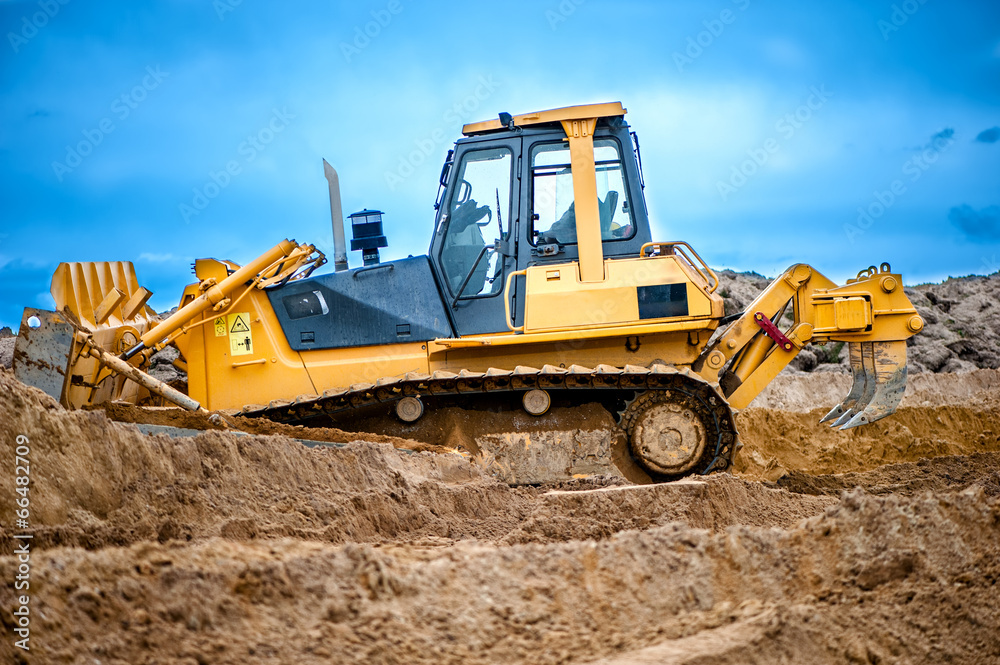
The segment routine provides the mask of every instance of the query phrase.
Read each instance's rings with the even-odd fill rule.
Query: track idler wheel
[[[727,468],[737,445],[737,436],[731,412],[727,404],[711,387],[693,382],[673,389],[644,391],[629,404],[622,415],[621,424],[627,433],[631,452],[640,465],[664,481],[692,474],[702,474]]]
[[[419,398],[411,396],[405,396],[396,403],[395,409],[397,417],[405,423],[412,423],[417,421],[424,413],[424,406],[422,402]]]

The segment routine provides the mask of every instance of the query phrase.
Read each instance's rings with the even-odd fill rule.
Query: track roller
[[[522,400],[523,406],[526,412],[534,416],[540,416],[545,414],[549,409],[551,405],[551,397],[547,391],[539,389],[533,389],[524,393]]]
[[[424,414],[424,406],[422,402],[419,398],[411,396],[405,396],[396,403],[395,409],[397,417],[402,421],[406,423],[411,423],[416,421]]]

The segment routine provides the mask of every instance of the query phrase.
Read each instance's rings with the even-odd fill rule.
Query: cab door
[[[507,275],[516,268],[516,258],[520,181],[517,171],[521,146],[521,138],[491,139],[458,143],[447,187],[439,212],[437,228],[431,248],[431,258],[436,270],[444,302],[458,336],[508,331],[503,295]]]
[[[523,241],[519,247],[518,269],[538,264],[579,261],[573,181],[568,143],[560,135],[544,135],[525,139],[524,174],[521,185],[522,213],[524,220]],[[649,225],[636,166],[627,131],[612,132],[599,129],[594,138],[595,169],[602,248],[605,258],[638,256],[642,244],[650,241]]]

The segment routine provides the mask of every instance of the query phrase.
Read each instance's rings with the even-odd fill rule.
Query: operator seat
[[[577,243],[577,233],[575,215],[575,201],[569,207],[560,218],[546,231],[539,236],[538,241],[542,243]],[[619,196],[618,191],[610,190],[603,201],[598,200],[599,221],[602,239],[610,239],[614,237],[611,231],[611,225],[615,214]]]

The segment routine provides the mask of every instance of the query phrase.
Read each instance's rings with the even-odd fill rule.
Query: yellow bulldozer
[[[350,216],[353,249],[362,251],[364,265],[349,269],[337,172],[325,162],[333,218],[334,272],[314,274],[327,260],[314,246],[284,240],[247,265],[201,258],[175,312],[161,321],[148,306],[149,291],[139,286],[130,262],[61,264],[52,280],[57,312],[26,309],[15,353],[15,373],[73,408],[112,400],[141,403],[153,394],[188,409],[213,410],[307,426],[372,410],[413,424],[445,396],[458,403],[514,401],[529,414],[540,417],[553,405],[603,404],[614,416],[627,443],[628,459],[657,481],[727,469],[740,447],[733,411],[743,410],[807,343],[847,342],[854,381],[848,396],[822,419],[846,430],[893,414],[906,385],[906,339],[922,330],[922,321],[887,264],[866,269],[840,287],[806,264],[794,265],[767,286],[743,312],[725,315],[717,276],[686,241],[654,242],[648,221],[638,141],[619,102],[547,110],[466,125],[442,167],[428,254],[381,263],[378,252],[386,244],[380,211],[365,210]],[[144,373],[153,352],[175,345],[188,378],[186,396]],[[611,454],[605,449],[567,451],[573,459]]]

